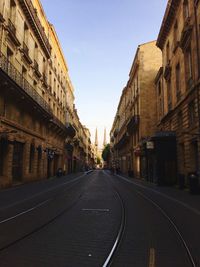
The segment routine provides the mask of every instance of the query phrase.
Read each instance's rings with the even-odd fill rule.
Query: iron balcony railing
[[[20,88],[21,89],[29,96],[31,97],[31,99],[35,101],[41,107],[52,116],[52,111],[50,107],[46,101],[37,93],[35,89],[22,75],[12,64],[1,52],[0,55],[0,69],[4,71]]]

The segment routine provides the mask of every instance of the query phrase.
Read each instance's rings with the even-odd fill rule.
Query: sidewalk
[[[131,178],[125,175],[121,174],[120,174],[116,176],[122,177],[128,181],[129,182],[134,184],[141,188],[144,188],[152,192],[163,196],[180,203],[185,205],[185,206],[195,210],[196,212],[200,214],[200,195],[191,195],[188,188],[181,190],[174,186],[175,187],[165,186],[159,186],[155,184],[142,179]]]

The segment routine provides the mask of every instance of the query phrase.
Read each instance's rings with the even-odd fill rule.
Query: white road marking
[[[105,212],[109,212],[109,209],[101,209],[89,208],[91,209],[87,208],[83,208],[82,211],[96,211]]]
[[[149,257],[149,267],[155,267],[156,266],[155,263],[155,249],[154,248],[150,248]]]
[[[30,212],[38,208],[39,207],[43,206],[45,204],[51,200],[52,199],[47,199],[49,200],[46,200],[35,206],[27,210],[17,214],[14,216],[8,218],[1,221],[0,220],[0,224],[2,224],[6,222],[10,221],[14,219]]]

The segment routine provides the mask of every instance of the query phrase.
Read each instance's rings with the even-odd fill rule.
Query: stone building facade
[[[73,139],[76,133],[73,124],[73,114],[74,110],[73,105],[74,98],[73,93],[73,88],[69,77],[67,65],[62,52],[54,27],[48,21],[39,0],[1,0],[0,3],[0,187],[5,187],[13,184],[46,178],[55,175],[58,168],[66,170],[69,168],[66,159],[66,139]]]
[[[129,75],[129,79],[126,86],[123,90],[116,115],[111,132],[111,143],[115,164],[123,173],[128,173],[132,175],[140,177],[145,175],[146,163],[142,153],[142,146],[144,141],[148,139],[155,130],[156,126],[156,97],[154,79],[158,69],[161,64],[161,52],[156,46],[156,42],[154,41],[140,45],[139,44]]]
[[[180,179],[186,178],[189,172],[199,172],[200,168],[200,104],[199,100],[200,98],[199,86],[200,88],[200,39],[199,35],[200,27],[200,2],[195,0],[169,0],[165,13],[157,41],[157,46],[162,50],[162,65],[155,79],[157,98],[157,111],[158,129],[161,135],[154,139],[160,143],[160,151],[164,150],[161,167],[162,169],[158,170],[158,175],[163,183],[176,183]]]

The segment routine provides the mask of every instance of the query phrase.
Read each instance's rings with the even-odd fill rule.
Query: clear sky
[[[166,6],[168,0],[145,0],[141,1],[135,0],[41,0],[43,6],[48,19],[54,25],[67,61],[69,72],[75,91],[75,102],[81,122],[87,126],[91,131],[93,140],[96,126],[98,128],[99,142],[102,143],[104,127],[107,127],[107,135],[109,132],[114,118],[121,93],[128,80],[129,71],[138,45],[153,40],[157,38],[160,27]],[[110,137],[107,137],[108,142]]]

